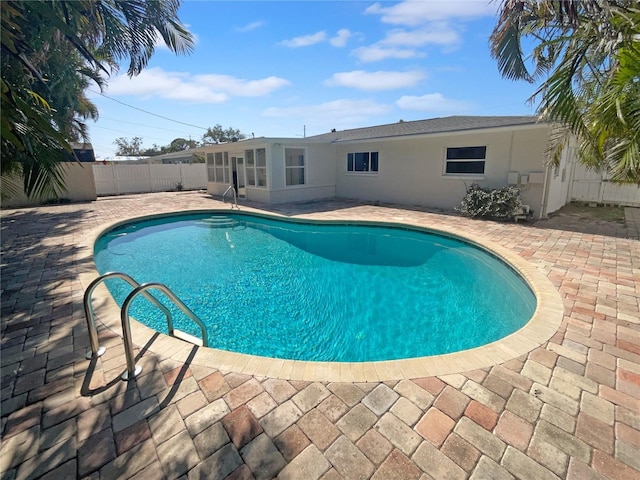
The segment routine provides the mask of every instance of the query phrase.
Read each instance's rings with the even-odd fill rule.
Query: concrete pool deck
[[[2,210],[2,444],[0,448],[0,478],[171,478],[300,479],[367,478],[382,479],[499,478],[640,479],[640,208],[626,208],[626,225],[604,221],[587,224],[577,218],[562,215],[532,224],[506,224],[471,220],[412,207],[367,205],[350,201],[332,201],[280,206],[240,205],[283,215],[328,219],[367,219],[449,229],[493,245],[546,278],[562,301],[564,314],[556,331],[513,359],[492,358],[488,364],[447,364],[448,371],[434,371],[434,377],[412,369],[391,380],[375,369],[367,383],[318,371],[288,381],[271,366],[264,372],[256,362],[240,365],[204,355],[203,349],[147,331],[133,334],[143,373],[132,382],[119,380],[126,363],[119,329],[103,325],[113,320],[108,303],[96,295],[100,343],[108,347],[104,356],[92,361],[84,359],[89,343],[82,302],[85,287],[96,275],[86,249],[99,227],[136,216],[191,209],[229,208],[209,196],[195,191],[102,198],[92,203]]]

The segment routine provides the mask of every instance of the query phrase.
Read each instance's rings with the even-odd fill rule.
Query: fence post
[[[149,187],[148,191],[150,192],[154,192],[154,188],[153,184],[152,175],[151,163],[148,162],[147,164],[148,182]]]
[[[116,196],[120,194],[119,182],[120,183],[118,178],[117,176],[116,163],[115,161],[111,164],[112,170],[112,177],[114,181],[115,185],[115,190]]]

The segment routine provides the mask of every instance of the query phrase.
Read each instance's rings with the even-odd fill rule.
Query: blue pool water
[[[300,223],[242,214],[191,214],[141,221],[116,228],[101,237],[95,245],[95,262],[100,273],[121,270],[140,282],[166,283],[208,326],[210,347],[276,358],[321,361],[376,361],[442,354],[476,347],[499,339],[521,328],[532,316],[536,306],[535,297],[523,280],[505,263],[473,245],[445,236],[397,227]],[[140,296],[131,304],[130,315],[158,331],[167,333],[165,316]],[[124,282],[112,279],[106,284],[120,306],[132,288]],[[175,308],[176,327],[199,337],[199,330]]]

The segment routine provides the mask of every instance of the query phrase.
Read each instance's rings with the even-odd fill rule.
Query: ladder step
[[[187,342],[194,344],[198,346],[203,346],[203,342],[202,339],[198,338],[180,330],[174,329],[174,333],[173,335],[174,337]]]

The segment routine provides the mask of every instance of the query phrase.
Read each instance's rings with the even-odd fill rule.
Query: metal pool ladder
[[[225,203],[225,197],[229,191],[233,191],[233,203],[231,207],[232,209],[235,204],[235,208],[239,210],[239,208],[237,202],[237,197],[236,190],[233,185],[230,185],[227,189],[222,195],[223,203]]]
[[[90,283],[84,294],[84,307],[91,348],[91,352],[87,353],[86,358],[90,359],[99,357],[105,352],[106,348],[99,345],[92,301],[92,293],[98,285],[109,279],[118,278],[127,282],[133,289],[123,303],[121,310],[121,323],[123,334],[123,340],[127,364],[127,370],[120,376],[124,381],[134,378],[141,372],[142,368],[135,365],[135,358],[133,352],[133,348],[128,310],[131,303],[138,295],[142,295],[165,314],[168,328],[169,335],[199,345],[208,347],[209,345],[206,328],[203,322],[164,284],[152,282],[141,285],[130,276],[122,272],[108,272],[101,275]],[[197,324],[201,331],[202,339],[199,339],[179,330],[174,329],[172,315],[169,309],[147,290],[156,289],[163,293],[184,313]]]

